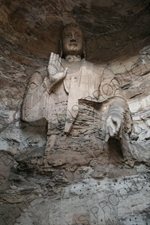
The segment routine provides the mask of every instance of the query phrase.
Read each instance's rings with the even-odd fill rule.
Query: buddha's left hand
[[[113,114],[109,116],[106,121],[106,135],[105,139],[106,143],[108,141],[110,137],[119,137],[120,127],[121,129],[122,120],[120,116],[121,115],[115,114]]]

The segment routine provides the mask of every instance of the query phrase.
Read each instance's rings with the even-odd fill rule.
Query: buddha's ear
[[[85,39],[83,42],[83,49],[82,58],[85,58],[86,60],[86,54],[85,43]]]
[[[59,43],[59,49],[58,53],[59,51],[59,55],[62,59],[63,55],[62,44],[62,40],[60,38]]]

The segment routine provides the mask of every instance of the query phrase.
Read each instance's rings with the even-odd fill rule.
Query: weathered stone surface
[[[120,1],[116,0],[104,1],[83,1],[79,0],[74,2],[68,1],[30,1],[6,0],[0,2],[0,41],[0,129],[0,224],[9,225],[19,224],[68,225],[104,225],[108,224],[121,225],[145,225],[150,224],[150,212],[149,208],[150,200],[149,191],[150,141],[150,81],[149,77],[150,71],[149,7],[150,1],[144,0]],[[119,81],[123,94],[129,105],[133,122],[133,127],[130,137],[131,152],[133,157],[127,164],[115,149],[108,154],[92,147],[87,151],[81,151],[83,144],[82,140],[77,141],[81,148],[74,152],[75,146],[59,154],[43,158],[46,141],[46,135],[47,129],[44,123],[34,124],[27,124],[21,120],[21,109],[29,79],[37,68],[47,66],[50,52],[59,53],[59,39],[62,26],[71,22],[79,23],[85,34],[86,59],[111,70]]]
[[[104,224],[118,224],[122,225],[127,224],[138,224],[143,225],[149,222],[149,215],[144,212],[148,210],[149,198],[149,184],[146,176],[142,174],[128,177],[123,177],[116,179],[104,179],[98,181],[90,178],[84,179],[82,177],[82,182],[77,183],[66,187],[61,190],[61,194],[58,194],[59,197],[55,198],[47,198],[46,200],[41,198],[37,201],[33,201],[30,207],[27,212],[23,214],[18,220],[16,224],[25,224],[27,220],[28,224],[34,223],[39,224],[53,224],[57,225],[62,224],[66,225],[81,224],[97,224],[95,225]]]

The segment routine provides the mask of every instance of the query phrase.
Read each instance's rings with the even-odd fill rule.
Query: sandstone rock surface
[[[120,1],[116,0],[102,1],[83,1],[79,0],[74,2],[62,0],[58,1],[37,0],[33,1],[6,0],[0,2],[1,23],[0,28],[0,134],[0,224],[5,225],[24,224],[63,225],[113,225],[150,225],[150,192],[149,188],[150,156],[150,40],[149,34],[150,30],[149,21],[150,2],[145,0]],[[86,59],[110,69],[118,80],[124,96],[127,100],[132,115],[133,127],[130,137],[131,151],[133,158],[128,164],[114,151],[105,158],[105,154],[93,148],[88,152],[79,149],[75,155],[71,155],[70,151],[66,150],[66,155],[62,154],[62,162],[58,161],[57,154],[56,159],[49,158],[48,162],[43,159],[46,142],[47,127],[44,123],[38,124],[29,124],[21,121],[21,108],[30,77],[37,68],[47,66],[50,52],[59,53],[59,40],[62,24],[76,22],[80,24],[85,34]],[[64,164],[66,158],[73,161],[72,165]]]

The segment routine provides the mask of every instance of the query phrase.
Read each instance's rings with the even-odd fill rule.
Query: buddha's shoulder
[[[87,67],[85,68],[91,69],[94,73],[104,75],[104,78],[106,74],[107,76],[107,78],[112,78],[114,77],[114,73],[110,70],[106,64],[97,64],[87,61],[84,59],[83,64]]]
[[[42,67],[36,68],[32,76],[33,77],[39,77],[37,76],[44,78],[47,76],[47,67],[45,66],[46,67]]]
[[[40,67],[35,69],[35,73],[36,72],[42,73],[47,72],[47,67],[45,65],[44,67]]]

